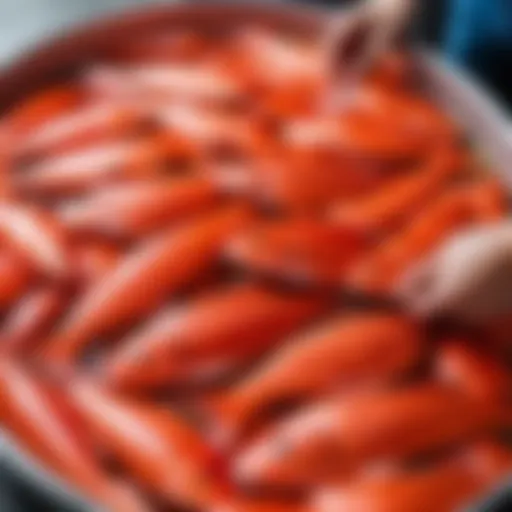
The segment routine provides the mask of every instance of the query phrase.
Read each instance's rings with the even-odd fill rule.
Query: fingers
[[[355,78],[359,64],[365,57],[368,41],[371,36],[372,30],[372,22],[367,14],[367,10],[357,8],[348,12],[344,12],[333,19],[328,25],[325,37],[325,46],[327,66],[327,71],[335,83],[342,81],[346,81],[348,77]]]
[[[512,270],[510,270],[508,244],[504,243],[502,237],[490,232],[477,229],[452,237],[442,248],[427,259],[409,271],[397,286],[397,293],[407,308],[416,315],[425,316],[447,314],[473,322],[478,322],[499,313],[504,309],[510,307],[512,296]]]
[[[405,306],[414,314],[421,316],[431,316],[443,314],[453,314],[459,316],[464,316],[469,298],[478,280],[472,272],[472,266],[463,261],[448,257],[440,251],[413,269],[399,285],[398,290]]]
[[[410,9],[408,9],[409,2],[404,0],[394,2],[368,2],[349,11],[345,11],[333,19],[328,25],[325,37],[325,44],[327,59],[327,71],[332,77],[335,83],[354,84],[364,77],[388,50],[407,21]]]
[[[403,283],[399,287],[399,291],[404,304],[413,314],[424,317],[448,313],[453,313],[459,310],[459,303],[464,296],[463,285],[464,280],[457,275],[450,274],[442,265],[438,258],[432,257],[431,259],[424,262],[412,270]]]
[[[394,41],[397,30],[396,23],[392,20],[387,21],[376,18],[369,23],[369,27],[366,39],[363,43],[360,52],[359,58],[354,60],[354,65],[350,72],[350,79],[355,80],[359,80],[371,71],[374,66],[377,65],[382,56],[388,52]]]
[[[335,17],[328,25],[324,41],[325,63],[325,73],[330,79],[332,90],[327,94],[321,107],[327,112],[346,110],[353,104],[353,98],[357,91],[357,86],[374,59],[379,57],[368,52],[369,47],[377,48],[368,42],[372,39],[373,28],[371,20],[367,15],[367,11],[359,8]]]
[[[434,283],[435,279],[436,261],[433,257],[424,261],[409,271],[399,282],[397,288],[397,294],[402,300],[406,307],[417,314],[424,314],[429,310],[432,300],[432,290],[435,288]]]

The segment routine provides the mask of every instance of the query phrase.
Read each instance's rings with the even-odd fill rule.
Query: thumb
[[[455,306],[458,300],[464,294],[464,278],[459,269],[445,269],[440,258],[434,256],[418,265],[409,272],[399,284],[398,292],[406,308],[414,314],[421,316],[429,316],[449,311]]]
[[[438,314],[453,313],[457,312],[478,279],[478,271],[464,261],[460,261],[458,265],[448,264],[442,261],[438,261],[436,267],[432,269],[430,276],[428,285],[418,297],[414,305],[417,313],[423,316],[429,316]]]
[[[329,22],[325,32],[324,43],[327,65],[327,72],[332,78],[334,82],[345,81],[346,78],[353,75],[365,53],[372,31],[372,23],[367,14],[366,10],[356,6],[356,8],[346,12],[341,13],[334,18],[332,22]]]
[[[435,272],[436,262],[434,258],[429,258],[415,265],[404,274],[398,281],[395,287],[396,295],[404,301],[411,302],[415,302],[419,296],[420,297],[431,287],[433,276]]]

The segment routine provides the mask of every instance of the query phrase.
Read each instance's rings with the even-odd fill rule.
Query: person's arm
[[[466,320],[479,322],[512,312],[512,220],[495,226],[479,227],[456,235],[437,251],[411,271],[400,284],[399,291],[406,307],[416,314],[423,315],[447,314]]]
[[[351,10],[333,18],[326,32],[325,40],[330,70],[341,77],[342,81],[357,80],[375,64],[386,52],[390,50],[409,21],[416,0],[367,0],[361,2]]]

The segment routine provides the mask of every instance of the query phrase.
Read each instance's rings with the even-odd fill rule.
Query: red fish
[[[278,278],[310,284],[329,284],[336,283],[343,271],[364,248],[363,240],[352,231],[316,221],[298,220],[300,221],[284,221],[280,223],[261,224],[251,231],[241,234],[231,242],[228,248],[229,256],[239,265],[246,269]]]
[[[96,335],[134,321],[157,308],[166,299],[207,273],[216,263],[226,240],[250,221],[250,210],[240,206],[231,206],[201,217],[177,229],[172,228],[144,242],[121,259],[115,269],[94,285],[90,287],[74,306],[46,350],[46,356],[63,362],[74,360]]]
[[[164,386],[175,383],[182,383],[208,378],[208,372],[217,372],[221,375],[240,368],[279,342],[286,336],[298,329],[327,309],[327,301],[314,296],[280,293],[257,285],[244,284],[209,293],[196,300],[160,313],[140,329],[121,342],[121,348],[110,361],[106,370],[108,380],[118,386],[139,389]]]
[[[100,234],[128,239],[145,235],[165,226],[202,212],[213,206],[219,197],[214,185],[202,179],[188,178],[178,180],[125,183],[99,191],[84,201],[72,204],[64,210],[62,215],[66,224],[73,229],[92,234]]]
[[[506,365],[482,349],[473,348],[466,340],[451,340],[444,343],[439,349],[436,360],[436,373],[441,380],[458,388],[472,397],[485,403],[509,403],[512,397],[512,374]]]
[[[351,104],[334,114],[332,104],[326,115],[305,116],[301,119],[297,119],[288,125],[285,131],[286,141],[296,148],[306,149],[314,147],[328,149],[334,153],[381,160],[390,163],[402,163],[424,157],[429,145],[429,140],[425,137],[412,134],[412,130],[407,130],[401,123],[403,119],[395,120],[390,108],[396,108],[396,102],[390,105],[388,95],[366,89],[357,93]]]
[[[361,198],[350,199],[333,205],[330,212],[333,219],[338,223],[360,229],[367,233],[373,233],[400,225],[432,199],[447,180],[460,170],[461,162],[460,154],[452,148],[442,148],[434,153],[425,163],[421,164],[419,169],[395,179]]]
[[[0,415],[2,422],[15,437],[38,459],[68,481],[87,497],[92,499],[114,511],[123,512],[140,512],[149,510],[132,492],[110,479],[93,456],[93,451],[84,432],[72,410],[58,394],[55,390],[34,378],[16,364],[4,358],[0,363],[0,395],[2,399],[2,411]]]
[[[4,126],[9,134],[15,136],[14,142],[23,141],[23,137],[44,125],[50,119],[68,112],[79,105],[83,100],[83,94],[80,89],[70,85],[62,85],[48,88],[30,96],[16,105],[12,109],[7,115],[4,121]],[[12,143],[13,139],[9,139]],[[16,146],[12,149],[16,150]]]
[[[63,279],[69,276],[70,270],[70,264],[66,233],[62,226],[58,223],[56,219],[44,211],[16,204],[7,203],[0,206],[0,234],[12,248],[14,252],[19,254],[40,273],[51,278]]]
[[[507,213],[507,199],[504,187],[501,182],[496,179],[488,179],[476,183],[469,186],[467,190],[468,194],[468,200],[471,211],[476,221],[481,222],[495,222],[504,218]]]
[[[311,502],[315,511],[324,512],[451,512],[464,509],[466,505],[473,503],[491,490],[493,485],[509,474],[512,467],[511,453],[494,441],[485,441],[471,445],[461,453],[447,459],[443,459],[427,468],[405,473],[394,474],[375,480],[365,480],[320,491]]]
[[[215,154],[216,150],[228,150],[237,154],[250,155],[260,150],[263,143],[263,136],[255,123],[246,115],[228,114],[221,112],[209,111],[189,105],[177,104],[164,107],[157,106],[154,114],[156,119],[166,131],[172,134],[177,134],[185,140],[189,142],[191,146],[197,148],[201,154]]]
[[[310,43],[286,38],[259,27],[250,27],[243,30],[235,36],[234,50],[240,58],[238,65],[238,72],[245,70],[250,81],[260,86],[264,85],[270,88],[307,82],[317,85],[321,82],[321,66],[318,49]]]
[[[142,123],[141,117],[129,109],[114,105],[96,104],[82,107],[60,116],[52,118],[33,131],[22,141],[17,149],[20,154],[43,155],[56,154],[80,147],[104,142],[117,139],[136,130]]]
[[[452,512],[468,504],[482,492],[482,487],[475,476],[464,465],[451,461],[440,463],[432,468],[416,472],[411,474],[407,473],[382,479],[358,482],[337,488],[320,491],[313,500],[312,508],[319,512]]]
[[[399,390],[374,391],[367,393],[356,393],[352,396],[335,398],[327,402],[314,405],[294,415],[273,427],[243,451],[234,463],[234,472],[243,482],[257,486],[299,489],[342,476],[371,463],[378,463],[389,460],[402,461],[456,444],[460,444],[477,435],[486,434],[507,421],[499,408],[475,405],[473,401],[457,392],[440,386],[423,385]]]
[[[393,161],[405,161],[421,157],[426,151],[425,139],[413,137],[404,137],[404,133],[389,125],[388,118],[376,116],[361,116],[356,113],[347,113],[339,118],[339,129],[337,137],[340,146],[353,154]]]
[[[464,454],[464,460],[470,465],[481,480],[489,485],[493,485],[496,482],[501,480],[504,476],[512,471],[512,453],[509,447],[490,439],[473,444]]]
[[[80,413],[101,447],[119,462],[122,468],[143,487],[151,491],[171,505],[200,507],[222,498],[223,494],[221,480],[215,454],[206,446],[194,430],[168,410],[159,409],[155,406],[133,402],[112,396],[91,384],[74,380],[69,387],[69,391]]]
[[[431,143],[443,143],[448,140],[457,140],[457,134],[453,122],[436,106],[418,95],[396,93],[371,84],[366,90],[360,89],[367,96],[362,98],[362,108],[367,107],[371,108],[376,105],[381,116],[389,121],[389,129],[394,130],[405,139],[418,140],[422,139]]]
[[[430,252],[457,229],[470,224],[471,219],[464,191],[458,190],[448,191],[432,203],[401,231],[393,235],[379,245],[365,257],[358,261],[342,280],[344,284],[352,289],[372,295],[392,294],[397,281],[406,269]]]
[[[38,194],[67,194],[87,191],[107,181],[153,176],[159,172],[159,168],[164,164],[169,148],[168,141],[162,138],[146,138],[136,141],[112,142],[85,148],[81,148],[34,163],[22,173],[14,177],[14,186],[23,193]]]
[[[174,101],[190,103],[195,102],[223,104],[239,99],[244,93],[243,84],[229,73],[214,63],[185,62],[181,63],[155,63],[151,62],[121,66],[106,66],[94,69],[88,80],[89,86],[97,93],[108,98],[130,100],[136,104],[147,99],[154,104],[164,105],[170,101]]]
[[[379,179],[374,170],[355,159],[335,156],[314,149],[310,151],[294,151],[287,147],[268,157],[264,154],[258,159],[252,169],[248,190],[253,197],[263,203],[276,209],[304,216],[313,214],[318,215],[323,213],[331,202],[337,201],[341,198],[361,193],[374,186]]]
[[[243,428],[257,414],[271,406],[284,401],[313,399],[327,392],[361,383],[396,378],[408,370],[417,362],[421,352],[422,340],[419,330],[404,317],[392,315],[369,314],[337,319],[292,340],[275,353],[243,381],[227,392],[213,407],[221,426],[220,436],[225,437]]]

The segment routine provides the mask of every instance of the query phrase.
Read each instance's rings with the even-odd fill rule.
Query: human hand
[[[406,307],[414,313],[425,316],[439,314],[453,315],[461,319],[479,322],[512,311],[512,223],[505,223],[497,225],[475,228],[453,236],[443,247],[411,270],[399,284],[398,292]]]
[[[409,19],[412,10],[413,0],[367,0],[350,11],[345,11],[331,20],[325,34],[325,45],[329,72],[336,77],[343,77],[344,83],[359,79],[389,51]]]

